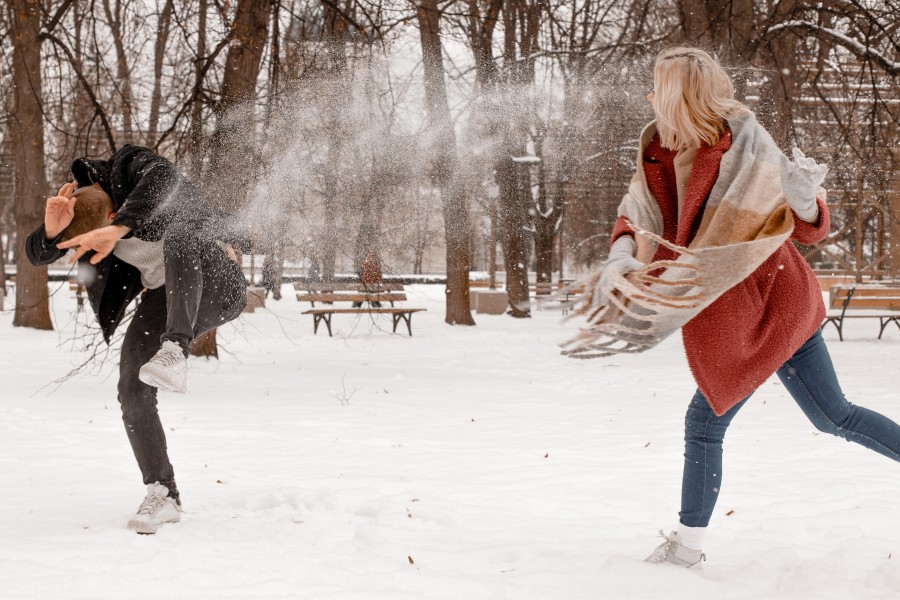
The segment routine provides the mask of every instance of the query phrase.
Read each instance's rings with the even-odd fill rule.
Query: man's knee
[[[120,375],[117,388],[119,401],[123,416],[126,421],[137,421],[146,413],[155,414],[157,401],[156,397],[157,389],[142,382],[138,377],[140,365],[135,363],[121,363],[120,368]]]

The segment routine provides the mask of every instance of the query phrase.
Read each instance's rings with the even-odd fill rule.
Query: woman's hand
[[[74,209],[75,199],[72,195],[77,186],[74,182],[63,184],[59,190],[56,196],[48,198],[45,209],[45,237],[50,240],[55,238],[71,223],[74,218]]]
[[[602,271],[590,302],[594,307],[599,308],[605,306],[608,302],[607,292],[611,292],[614,287],[610,279],[610,274],[613,270],[623,276],[630,272],[646,266],[634,257],[636,250],[636,243],[630,235],[623,235],[617,239],[610,249],[608,259]]]
[[[824,180],[828,170],[827,166],[818,164],[814,159],[808,157],[798,148],[794,148],[792,152],[794,159],[793,163],[783,155],[781,166],[781,182],[784,195],[788,203],[797,216],[801,219],[808,222],[814,222],[818,214],[818,208],[816,202],[816,191]]]
[[[118,240],[128,233],[130,228],[119,225],[110,225],[95,229],[64,242],[57,244],[58,248],[62,249],[77,248],[74,256],[69,260],[69,264],[73,264],[87,252],[93,250],[96,254],[90,258],[90,264],[98,264],[113,251]]]

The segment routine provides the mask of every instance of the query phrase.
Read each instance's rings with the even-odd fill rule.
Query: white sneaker
[[[187,368],[187,360],[181,347],[173,341],[164,340],[160,349],[150,360],[141,367],[138,377],[143,383],[154,387],[161,388],[180,393],[186,392]]]
[[[691,549],[682,545],[677,536],[677,532],[673,530],[670,536],[666,536],[661,529],[660,536],[666,540],[655,549],[653,553],[643,561],[654,564],[669,563],[686,568],[701,567],[701,561],[706,560],[705,554],[700,550]]]
[[[128,522],[128,528],[132,529],[141,534],[154,534],[164,523],[174,523],[180,521],[181,509],[176,500],[168,496],[169,491],[167,487],[157,483],[147,485],[148,491],[136,514]]]

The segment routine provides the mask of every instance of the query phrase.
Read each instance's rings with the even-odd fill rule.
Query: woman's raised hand
[[[813,222],[819,213],[816,202],[816,191],[824,180],[828,170],[826,165],[819,164],[813,159],[808,157],[798,148],[794,148],[792,154],[794,158],[793,162],[783,156],[781,166],[781,179],[782,189],[786,200],[797,216],[806,221]]]
[[[73,193],[77,187],[77,183],[71,182],[62,185],[56,196],[48,198],[45,209],[45,235],[47,239],[54,239],[71,223],[74,217],[74,208],[75,200]]]
[[[646,265],[635,258],[637,247],[633,238],[629,235],[623,235],[616,240],[611,248],[606,262],[593,292],[591,303],[594,308],[601,308],[609,302],[607,294],[616,288],[611,281],[610,274],[614,271],[623,276]]]

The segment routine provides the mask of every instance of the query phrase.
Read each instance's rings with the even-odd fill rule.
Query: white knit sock
[[[703,540],[706,532],[706,527],[689,527],[679,523],[677,530],[677,535],[680,542],[685,547],[696,550],[702,549]]]

